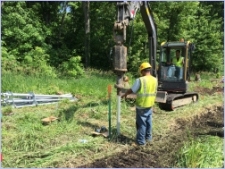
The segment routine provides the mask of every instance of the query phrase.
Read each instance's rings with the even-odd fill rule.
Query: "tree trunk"
[[[88,1],[83,1],[82,4],[83,4],[83,8],[85,19],[85,66],[86,68],[90,66],[90,18],[89,14],[90,10],[90,2]]]
[[[59,35],[59,40],[61,40],[61,35],[63,28],[64,21],[67,14],[67,11],[68,1],[66,1],[63,3],[63,7],[61,8],[63,8],[63,12],[60,24]]]

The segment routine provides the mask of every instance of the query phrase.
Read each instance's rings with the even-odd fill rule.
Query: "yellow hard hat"
[[[148,62],[144,62],[140,65],[139,70],[140,73],[143,69],[151,68],[152,67]]]

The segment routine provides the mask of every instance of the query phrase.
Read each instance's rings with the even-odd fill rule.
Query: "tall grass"
[[[203,136],[205,137],[200,137],[195,140],[191,140],[190,142],[185,143],[185,144],[181,149],[177,157],[178,159],[177,166],[175,167],[184,168],[222,168],[223,166],[224,159],[223,144],[223,139],[218,137],[208,136]]]
[[[17,93],[25,93],[29,92],[49,94],[54,94],[58,92],[62,92],[64,93],[69,92],[73,94],[84,94],[91,95],[95,96],[100,95],[106,91],[107,87],[108,84],[113,83],[115,77],[109,74],[110,75],[105,75],[101,77],[101,73],[91,70],[93,71],[87,71],[86,75],[85,76],[78,79],[72,78],[55,78],[47,77],[43,76],[35,77],[24,75],[9,73],[2,74],[2,86],[1,91],[4,92],[9,91]],[[98,78],[92,78],[96,76],[98,76]]]

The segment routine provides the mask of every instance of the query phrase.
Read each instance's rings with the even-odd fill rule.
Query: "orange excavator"
[[[188,92],[188,79],[190,75],[191,56],[195,46],[191,42],[182,40],[175,42],[163,42],[160,47],[160,55],[157,64],[156,60],[157,48],[157,39],[156,28],[151,11],[149,3],[145,1],[138,2],[137,0],[133,2],[117,2],[117,18],[114,24],[113,32],[115,45],[114,48],[114,71],[117,76],[116,86],[121,86],[123,82],[123,78],[127,70],[127,47],[123,45],[126,40],[126,29],[131,21],[135,18],[137,11],[141,10],[140,11],[141,15],[147,31],[148,40],[149,44],[149,62],[152,66],[151,74],[158,79],[158,88],[157,92],[156,101],[161,109],[166,110],[173,110],[181,106],[187,105],[194,102],[197,102],[199,97],[198,93],[194,92]],[[182,68],[181,66],[180,76],[177,76],[176,67],[175,65],[168,65],[167,63],[171,61],[172,57],[178,49],[184,61]],[[117,87],[117,93],[118,99],[123,90],[119,87]]]

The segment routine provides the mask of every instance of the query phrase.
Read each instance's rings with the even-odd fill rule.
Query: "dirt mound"
[[[218,93],[222,94],[224,91],[224,87],[220,87],[216,86],[211,89],[203,87],[198,87],[194,89],[194,91],[202,95],[204,95],[208,94],[209,95],[214,95],[212,94]]]
[[[203,113],[199,116],[197,116],[191,119],[177,119],[176,123],[177,123],[176,127],[172,129],[172,131],[166,136],[162,137],[158,135],[154,136],[152,143],[149,143],[144,146],[133,146],[125,151],[106,158],[97,160],[90,164],[82,165],[77,168],[139,168],[168,168],[173,167],[174,162],[176,153],[179,148],[183,145],[184,141],[190,139],[190,133],[193,137],[205,134],[215,135],[223,137],[223,131],[222,127],[224,126],[224,107],[217,107],[208,111]],[[185,129],[188,129],[189,134],[188,136]]]

